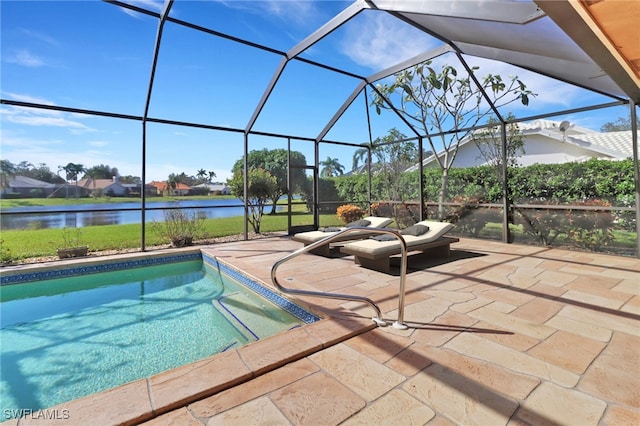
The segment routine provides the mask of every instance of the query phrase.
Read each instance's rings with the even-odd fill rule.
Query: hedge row
[[[541,202],[568,203],[594,199],[606,200],[614,206],[633,206],[635,202],[632,160],[614,161],[592,159],[581,163],[549,164],[538,164],[526,167],[510,168],[508,180],[509,189],[515,203]],[[492,166],[450,169],[447,201],[453,202],[460,197],[488,203],[500,203],[502,199],[501,177]],[[350,202],[354,203],[367,202],[368,182],[366,175],[359,174],[330,178],[321,180],[319,197],[320,201]],[[429,201],[437,201],[441,185],[442,173],[440,169],[426,169],[424,173],[425,198]],[[399,195],[404,200],[418,200],[418,171],[405,173],[401,176],[403,192]],[[386,200],[393,199],[385,190],[388,186],[380,175],[373,175],[372,180],[372,200]]]

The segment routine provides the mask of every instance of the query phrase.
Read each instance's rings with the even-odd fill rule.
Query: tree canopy
[[[338,158],[327,157],[326,160],[322,161],[319,163],[322,168],[320,172],[320,177],[330,177],[342,175],[344,174],[344,166],[340,163]]]
[[[500,168],[502,167],[502,135],[501,126],[497,119],[491,117],[488,121],[488,127],[481,130],[473,134],[472,138],[479,150],[481,158],[484,160],[485,164]],[[507,166],[513,167],[518,165],[518,157],[525,154],[524,147],[524,138],[517,123],[511,123],[506,126],[507,136],[506,151]],[[508,114],[507,120],[513,119],[514,115]]]
[[[603,132],[607,132],[626,131],[631,130],[631,118],[629,115],[625,117],[618,117],[615,121],[611,122],[607,122],[602,125],[600,130]],[[640,128],[640,122],[639,120],[636,127]]]
[[[261,168],[251,168],[247,174],[247,193],[245,196],[244,187],[244,175],[242,170],[236,170],[232,178],[226,181],[233,194],[247,203],[249,210],[248,220],[256,233],[260,233],[260,227],[265,205],[275,191],[278,184],[276,178],[267,171]]]
[[[83,178],[102,179],[111,179],[115,176],[119,177],[119,173],[117,168],[102,164],[85,169]]]
[[[271,214],[275,214],[277,202],[283,195],[287,194],[288,189],[287,178],[289,170],[288,167],[288,151],[285,149],[265,149],[259,150],[253,150],[248,153],[247,162],[249,171],[255,169],[262,169],[267,172],[276,179],[276,185],[268,198],[271,202],[272,207]],[[291,151],[290,156],[291,162],[291,166],[302,166],[306,165],[306,159],[304,155],[297,151]],[[293,168],[291,177],[293,182],[306,182],[306,175],[304,169]],[[237,171],[241,173],[244,168],[244,156],[235,162],[231,171],[235,175]],[[292,193],[303,191],[303,188],[292,188]]]
[[[425,136],[432,150],[436,154],[436,161],[442,172],[443,178],[439,199],[441,206],[446,197],[448,172],[453,165],[461,141],[468,137],[477,124],[503,106],[518,101],[525,105],[529,104],[530,97],[535,96],[518,77],[510,77],[507,81],[498,75],[488,74],[479,80],[472,79],[467,73],[459,73],[454,66],[444,65],[437,72],[431,65],[431,61],[426,61],[396,74],[392,84],[378,84],[372,94],[372,103],[379,115],[383,109],[393,109],[399,113]],[[480,67],[475,67],[471,70],[476,73]]]

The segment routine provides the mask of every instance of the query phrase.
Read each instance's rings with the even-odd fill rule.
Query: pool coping
[[[321,313],[311,311],[306,305],[293,298],[282,296],[318,316],[320,320],[206,358],[198,361],[100,392],[37,411],[26,411],[23,417],[4,421],[1,425],[17,425],[40,424],[56,419],[64,420],[65,424],[137,424],[250,380],[314,353],[377,327],[370,319],[354,316],[336,317],[330,318]],[[39,273],[44,274],[57,269],[74,269],[90,267],[107,268],[109,263],[140,260],[153,262],[162,257],[207,256],[203,250],[190,248],[181,250],[166,250],[150,253],[133,253],[112,256],[89,261],[85,258],[40,265],[21,265],[2,270],[3,278],[9,271],[9,276],[28,273]],[[274,292],[279,293],[276,289],[257,278],[243,272],[246,276]],[[215,260],[233,269],[238,269],[226,262]]]

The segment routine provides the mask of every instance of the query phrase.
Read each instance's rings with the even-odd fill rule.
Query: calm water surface
[[[78,227],[140,223],[142,216],[140,209],[140,203],[134,202],[103,204],[102,203],[61,206],[41,206],[4,209],[0,215],[0,228],[5,230],[14,229]],[[178,202],[180,207],[190,209],[208,218],[242,216],[244,212],[241,201],[237,199],[213,199],[209,200],[187,200]],[[146,222],[159,221],[164,221],[164,208],[172,208],[177,206],[176,201],[158,202],[153,201],[146,204]],[[72,212],[60,213],[59,210],[72,210]],[[121,211],[110,211],[114,209],[130,209]],[[195,209],[195,206],[204,207]],[[266,207],[269,212],[270,207]]]

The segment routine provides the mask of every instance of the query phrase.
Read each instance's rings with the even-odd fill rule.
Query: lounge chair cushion
[[[323,230],[318,230],[316,231],[308,231],[295,234],[292,238],[295,241],[301,242],[307,245],[324,238],[328,237],[332,233],[329,231],[323,232]],[[362,218],[370,222],[369,228],[382,228],[387,226],[394,220],[387,217],[379,217],[371,216]],[[346,234],[344,240],[354,240],[360,238],[367,238],[370,234],[367,230],[357,231]],[[337,231],[335,232],[345,229],[336,227]]]
[[[361,219],[349,223],[345,226],[348,228],[360,226],[358,227],[366,227],[370,225],[371,225],[371,221],[365,219]]]
[[[389,234],[382,234],[374,236],[373,236],[370,238],[379,241],[390,241],[397,240],[397,237],[393,235]]]
[[[345,244],[345,253],[354,254],[355,252],[377,257],[383,255],[397,253],[400,247],[400,243],[395,237],[393,241],[378,241],[371,239],[367,239]],[[403,235],[409,251],[413,247],[422,245],[429,242],[435,241],[441,237],[453,228],[453,224],[445,222],[426,221],[422,221],[417,223],[429,227],[429,231],[424,234],[419,236],[407,235]]]
[[[430,230],[429,226],[422,224],[417,224],[410,226],[400,231],[401,234],[404,235],[420,236],[424,234]]]
[[[429,227],[425,225],[419,224],[415,224],[404,229],[400,231],[400,234],[405,235],[419,236],[424,234],[429,231]],[[375,236],[373,236],[370,238],[379,241],[390,241],[397,240],[396,236],[389,234],[382,234]]]

